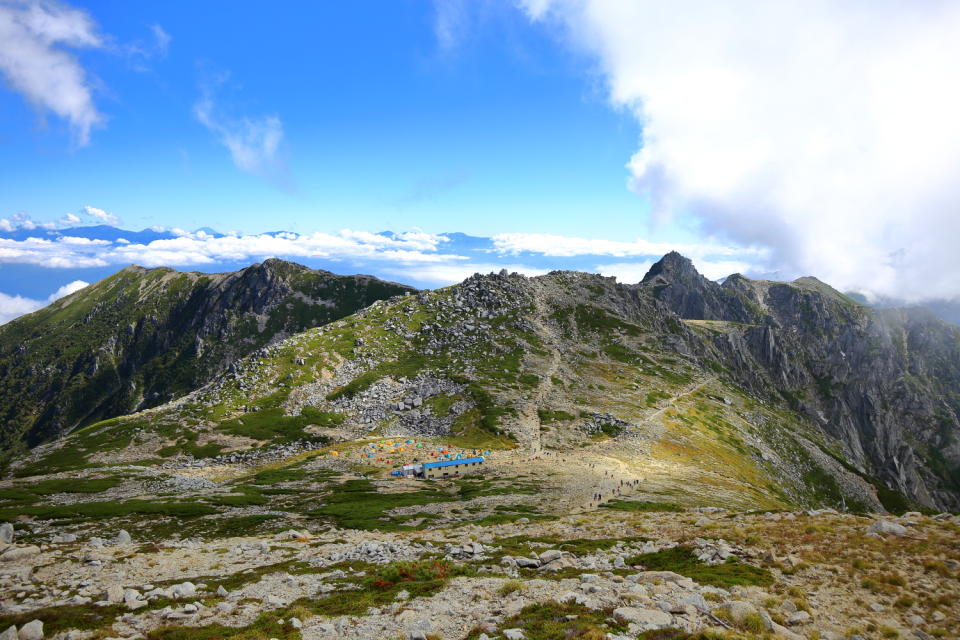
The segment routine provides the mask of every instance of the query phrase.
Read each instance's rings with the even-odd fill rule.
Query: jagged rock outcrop
[[[700,274],[689,259],[674,251],[669,253],[652,266],[639,285],[639,289],[659,300],[682,318],[710,320],[724,320],[748,323],[759,319],[758,312],[740,292],[732,288],[719,287]]]
[[[35,312],[0,327],[0,451],[10,452],[24,442],[32,446],[80,426],[163,403],[205,384],[237,359],[283,337],[349,315],[375,301],[414,290],[409,287],[368,276],[341,276],[272,258],[237,272],[217,274],[183,273],[166,268],[146,269],[135,265]]]
[[[809,417],[827,434],[843,443],[849,463],[923,505],[960,508],[960,329],[943,322],[925,309],[874,309],[860,305],[815,278],[807,277],[787,283],[751,280],[735,273],[719,285],[700,276],[687,259],[672,253],[655,265],[641,284],[683,318],[691,320],[716,320],[728,322],[711,335],[713,343],[724,355],[723,362],[733,379],[755,392],[783,399],[791,408]]]

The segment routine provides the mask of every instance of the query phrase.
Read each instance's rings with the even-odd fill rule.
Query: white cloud
[[[599,264],[594,269],[603,276],[615,276],[619,282],[631,284],[640,282],[654,262],[652,261],[646,261],[642,262],[625,262],[605,264]]]
[[[76,280],[62,286],[48,297],[48,301],[52,302],[71,294],[85,287],[89,286],[90,283],[80,280]]]
[[[467,9],[465,0],[434,0],[434,33],[441,50],[447,51],[455,48],[461,37],[467,18]],[[477,0],[469,0],[473,3]]]
[[[105,224],[116,226],[121,222],[119,217],[115,215],[98,208],[90,206],[85,206],[80,210],[83,214],[94,218]]]
[[[0,292],[0,325],[4,324],[17,317],[37,310],[45,305],[43,302],[20,296],[11,296]]]
[[[841,288],[858,288],[909,299],[960,294],[960,255],[954,245],[960,231],[960,117],[960,84],[954,81],[960,50],[960,2],[833,2],[828,0],[715,2],[707,0],[677,2],[582,0],[524,0],[520,2],[532,18],[557,27],[563,39],[595,58],[613,106],[630,111],[644,127],[640,148],[628,163],[631,187],[651,200],[661,222],[679,214],[698,217],[706,234],[724,236],[745,245],[772,248],[770,267],[796,274],[810,273]]]
[[[301,234],[291,233],[215,236],[202,231],[192,232],[174,229],[176,237],[160,239],[147,243],[120,242],[69,236],[57,236],[53,238],[31,237],[24,240],[0,239],[0,263],[23,263],[55,268],[69,268],[128,264],[135,263],[148,267],[165,266],[207,265],[222,261],[251,261],[274,257],[372,261],[402,265],[453,263],[465,261],[467,257],[437,252],[447,237],[415,231],[387,236],[345,229],[336,234],[320,233]]]
[[[679,251],[688,257],[746,255],[761,258],[765,252],[761,250],[736,247],[717,244],[693,244],[652,242],[639,238],[627,241],[596,239],[540,233],[506,233],[492,236],[493,250],[501,254],[516,255],[520,253],[527,252],[556,257],[570,257],[592,255],[604,255],[616,257],[643,256],[661,256],[673,250]]]
[[[46,301],[37,300],[17,295],[13,296],[0,292],[0,326],[22,315],[41,309],[49,303],[86,287],[89,283],[77,280],[62,286],[49,296]]]
[[[215,102],[214,90],[225,81],[227,76],[223,75],[214,81],[204,84],[201,88],[201,97],[194,106],[194,114],[198,121],[215,134],[218,139],[230,152],[234,164],[241,170],[275,182],[282,186],[289,181],[285,164],[279,154],[284,134],[281,119],[274,115],[235,118],[224,112]]]
[[[101,123],[103,118],[95,106],[92,95],[92,83],[87,73],[68,49],[102,48],[104,44],[89,16],[84,12],[50,0],[11,0],[0,5],[0,71],[11,88],[24,96],[40,113],[51,112],[69,123],[76,147],[88,144],[91,128]]]
[[[50,222],[36,222],[27,214],[18,213],[12,215],[8,218],[0,218],[0,232],[10,232],[18,230],[35,230],[37,229],[50,231],[73,226],[82,221],[76,214],[68,213],[58,220]]]
[[[166,57],[172,37],[159,24],[151,25],[151,31],[155,39],[154,50],[156,54],[161,57]]]

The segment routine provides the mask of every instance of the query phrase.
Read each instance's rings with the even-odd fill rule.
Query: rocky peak
[[[646,291],[665,304],[675,313],[684,319],[711,320],[728,320],[742,322],[749,322],[753,320],[750,311],[737,294],[729,292],[716,283],[706,278],[697,271],[691,260],[673,250],[652,266],[641,282],[637,287]]]
[[[690,259],[675,251],[671,251],[653,265],[640,283],[648,283],[655,280],[671,283],[677,282],[689,284],[706,279],[698,272]]]

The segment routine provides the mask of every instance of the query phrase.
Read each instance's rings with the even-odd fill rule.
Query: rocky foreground
[[[0,527],[0,628],[2,640],[113,638],[274,638],[283,640],[341,638],[482,639],[611,638],[764,637],[799,638],[960,638],[960,517],[946,514],[874,518],[830,511],[737,513],[715,508],[656,512],[657,505],[637,502],[633,510],[603,509],[564,517],[386,533],[329,527],[285,531],[249,537],[139,541],[123,530],[82,537],[24,520]]]

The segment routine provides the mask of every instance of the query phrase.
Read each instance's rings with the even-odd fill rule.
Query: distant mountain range
[[[185,453],[199,457],[317,438],[445,437],[467,446],[574,452],[597,445],[608,455],[645,464],[670,497],[694,493],[741,506],[817,505],[860,510],[960,507],[960,330],[922,309],[868,308],[813,277],[778,283],[735,275],[718,284],[700,275],[689,260],[674,252],[655,263],[639,284],[625,285],[597,275],[561,270],[530,279],[517,274],[476,275],[453,287],[426,292],[364,276],[339,276],[274,259],[234,273],[211,275],[132,267],[0,328],[0,393],[6,450],[69,435],[28,457],[13,458],[16,474],[52,473],[110,461],[112,447],[123,446],[144,465]]]
[[[241,270],[252,262],[271,256],[292,259],[311,268],[339,272],[368,273],[384,279],[408,282],[420,288],[430,288],[455,282],[475,271],[490,272],[506,266],[511,271],[523,267],[529,276],[560,268],[617,275],[621,282],[637,282],[661,254],[639,255],[617,255],[553,249],[556,256],[534,251],[516,251],[497,244],[494,238],[474,236],[456,232],[439,234],[444,240],[417,255],[397,255],[372,240],[365,241],[360,251],[319,251],[309,255],[271,252],[268,244],[263,252],[231,256],[229,250],[212,257],[193,255],[181,245],[200,235],[210,241],[229,237],[208,227],[189,232],[160,228],[133,231],[105,225],[53,229],[37,226],[0,232],[0,239],[21,244],[35,238],[53,245],[67,241],[75,255],[73,259],[64,260],[53,254],[48,257],[26,257],[31,249],[23,247],[7,247],[7,257],[0,264],[0,293],[45,301],[59,286],[78,280],[91,283],[102,279],[129,263],[143,264],[144,258],[121,251],[132,245],[149,246],[161,255],[150,258],[170,257],[159,264],[210,273]],[[960,326],[960,299],[935,299],[922,304],[944,320]],[[860,294],[848,293],[861,304],[887,308],[908,306],[902,299],[868,299]],[[404,235],[387,231],[366,236],[382,238],[385,243],[398,241]],[[285,231],[272,231],[260,235],[270,238],[288,238],[298,235]],[[780,279],[777,274],[747,273],[753,277]],[[728,256],[716,256],[718,263],[725,266]],[[113,254],[108,261],[100,257],[103,253]],[[89,246],[80,245],[80,241],[91,241]]]

